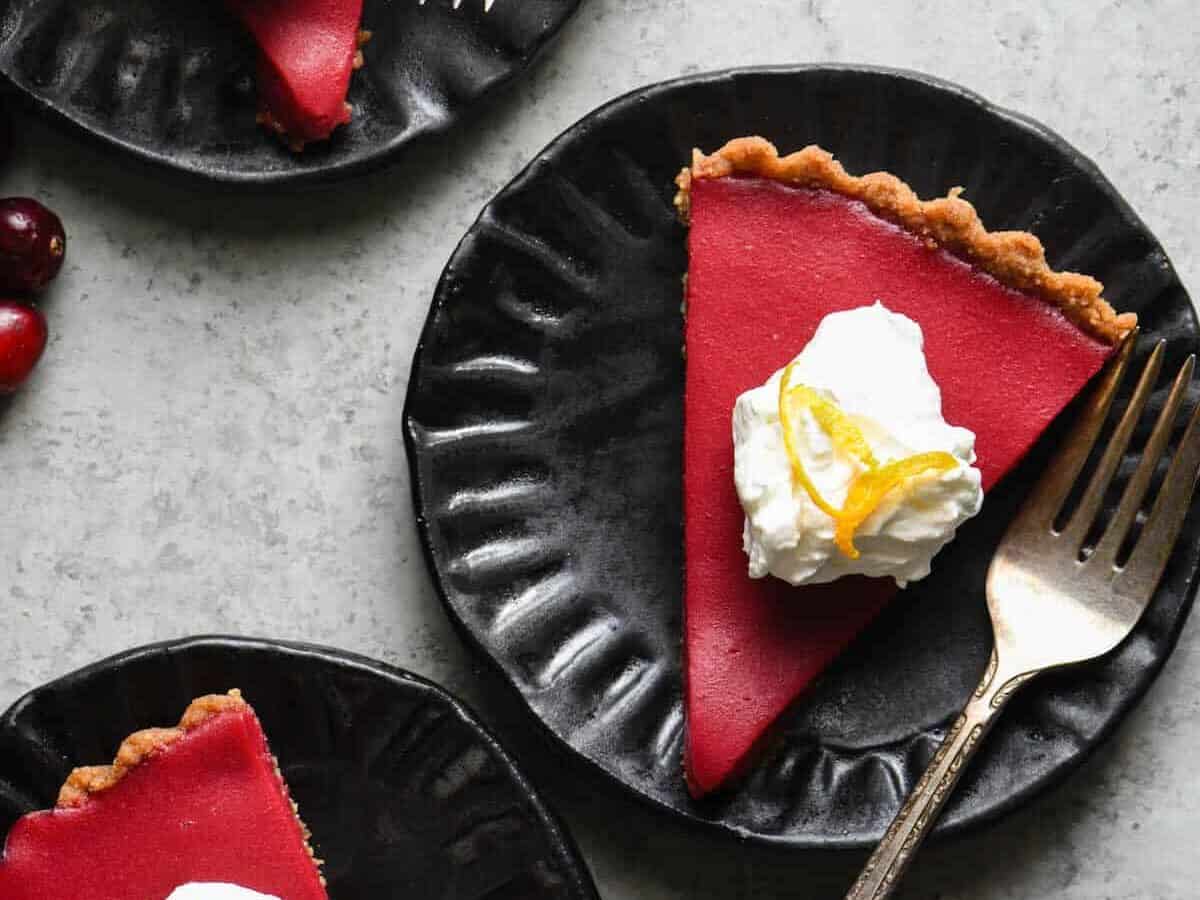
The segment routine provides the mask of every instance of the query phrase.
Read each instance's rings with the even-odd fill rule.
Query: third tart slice
[[[853,578],[815,587],[794,588],[778,579],[750,580],[741,544],[743,514],[734,488],[730,415],[739,394],[762,383],[804,347],[825,315],[881,301],[921,326],[929,372],[940,387],[946,420],[974,431],[985,491],[1011,469],[1136,325],[1134,315],[1117,315],[1101,296],[1102,285],[1088,276],[1050,270],[1039,240],[1025,232],[987,232],[972,206],[953,192],[945,198],[922,202],[902,181],[884,172],[853,178],[826,151],[814,146],[782,158],[768,141],[753,137],[734,140],[709,157],[699,153],[679,177],[677,205],[690,227],[685,336],[686,356],[684,483],[685,549],[686,767],[690,787],[698,796],[719,788],[742,770],[774,721],[879,612],[896,591],[892,580]]]
[[[56,809],[29,814],[14,825],[0,860],[0,897],[4,900],[164,900],[178,887],[191,883],[233,884],[285,900],[328,900],[319,866],[256,714],[236,690],[228,694],[202,697],[192,702],[177,727],[142,730],[124,741],[113,765],[74,770],[61,791]]]
[[[294,150],[300,150],[309,142],[326,140],[338,126],[349,123],[352,111],[346,101],[352,71],[362,65],[361,46],[370,35],[360,30],[363,0],[226,0],[226,5],[252,35],[259,48],[258,74],[259,120],[284,138]]]

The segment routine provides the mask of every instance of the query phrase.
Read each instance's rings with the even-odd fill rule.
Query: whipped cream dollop
[[[947,423],[942,416],[940,391],[927,370],[921,329],[915,322],[876,304],[828,315],[789,368],[776,372],[766,384],[739,396],[733,414],[736,489],[746,515],[743,539],[751,577],[775,576],[796,585],[823,583],[851,574],[892,577],[900,587],[929,574],[933,557],[954,535],[959,525],[979,511],[982,501],[981,475],[974,463],[974,433]],[[861,457],[869,452],[880,465],[940,450],[945,467],[923,471],[882,494],[871,512],[853,531],[854,559],[835,540],[837,522],[798,481],[783,431],[780,384],[786,370],[788,389],[801,385],[827,409],[833,409],[823,424],[812,409],[790,407],[791,450],[819,497],[837,511],[844,509],[852,484],[866,469]],[[828,418],[841,416],[853,431],[857,456],[831,435]]]
[[[225,883],[189,883],[175,889],[165,900],[281,900],[273,895],[266,895],[237,885]]]

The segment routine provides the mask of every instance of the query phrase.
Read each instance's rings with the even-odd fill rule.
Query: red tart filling
[[[362,64],[359,48],[368,35],[360,30],[363,0],[225,0],[228,7],[251,33],[259,47],[258,78],[260,122],[285,137],[295,150],[310,142],[326,140],[338,126],[349,123],[352,111],[346,100],[352,71]]]
[[[822,185],[734,171],[705,178],[695,170],[681,177],[684,210],[690,212],[689,267],[687,286],[684,494],[686,567],[685,622],[687,738],[686,765],[689,784],[697,796],[716,790],[744,769],[772,724],[877,614],[897,590],[890,579],[846,578],[827,585],[797,588],[776,579],[751,580],[741,542],[743,515],[734,486],[730,415],[738,395],[764,382],[805,346],[826,314],[879,302],[917,322],[923,330],[929,371],[941,389],[945,419],[973,431],[985,491],[1010,470],[1112,353],[1115,332],[1126,332],[1133,323],[1098,306],[1102,324],[1085,331],[1077,322],[1091,314],[1011,286],[947,250],[927,232],[921,236],[872,210],[863,200]],[[951,212],[973,211],[963,200],[951,199]],[[1087,290],[1100,285],[1078,275]]]
[[[178,886],[193,882],[230,883],[289,900],[328,900],[302,826],[254,711],[236,695],[199,699],[189,710],[180,728],[144,731],[125,742],[114,767],[77,770],[63,789],[57,809],[27,815],[12,828],[0,866],[0,896],[7,900],[45,900],[59,897],[74,900],[163,900]]]

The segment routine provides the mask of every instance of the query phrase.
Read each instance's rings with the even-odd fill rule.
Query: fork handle
[[[931,829],[966,767],[1003,707],[1016,689],[1034,673],[997,679],[997,660],[995,652],[984,677],[938,749],[933,759],[867,862],[845,900],[882,900],[891,896],[921,843]]]

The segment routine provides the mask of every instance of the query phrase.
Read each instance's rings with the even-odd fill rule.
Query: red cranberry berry
[[[0,394],[11,394],[21,386],[34,369],[46,346],[48,334],[46,322],[40,311],[13,301],[0,300]]]
[[[0,291],[37,292],[44,288],[58,273],[62,266],[66,250],[66,236],[59,218],[35,200],[24,198],[0,199]]]

